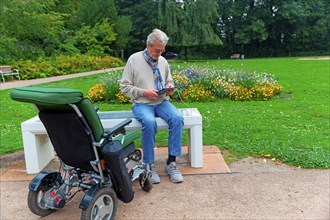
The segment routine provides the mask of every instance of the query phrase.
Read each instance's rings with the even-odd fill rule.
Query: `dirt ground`
[[[283,164],[275,163],[269,159],[258,159],[250,157],[229,165],[231,172],[227,173],[204,174],[184,175],[184,182],[180,184],[173,184],[166,175],[161,175],[161,183],[154,186],[151,192],[147,193],[142,190],[137,182],[133,184],[135,192],[134,200],[127,204],[119,202],[116,219],[319,219],[330,219],[330,184],[330,170],[308,170],[291,167]],[[26,200],[27,196],[29,180],[7,180],[0,181],[1,196],[0,220],[19,219],[41,219],[29,211]],[[77,194],[65,207],[42,219],[80,219],[81,212],[79,204],[83,194]],[[11,160],[18,164],[22,157],[21,152],[16,154],[1,158],[1,165]]]
[[[24,152],[22,151],[20,151],[18,152],[4,155],[0,157],[0,169],[16,164],[22,161],[24,156]]]

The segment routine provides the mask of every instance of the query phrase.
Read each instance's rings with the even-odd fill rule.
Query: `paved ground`
[[[216,151],[215,148],[206,146],[204,150],[205,155],[204,159],[205,169],[189,169],[183,158],[180,164],[181,168],[185,171],[184,182],[180,184],[174,184],[161,172],[161,183],[154,186],[151,192],[147,193],[140,188],[137,182],[134,183],[135,197],[131,203],[125,204],[120,202],[117,213],[117,219],[330,219],[330,170],[307,170],[290,167],[282,164],[276,164],[270,160],[264,159],[247,158],[241,161],[234,163],[229,166],[224,162],[220,152]],[[29,182],[34,175],[25,175],[23,153],[1,157],[0,196],[0,220],[23,219],[41,219],[29,211],[27,204],[27,195]],[[80,219],[80,212],[79,205],[82,194],[78,194],[74,199],[63,208],[42,219]],[[0,84],[1,89],[40,83],[40,79],[35,81],[4,83]],[[159,163],[164,160],[161,151],[158,155]],[[159,170],[163,170],[160,165]]]
[[[116,219],[330,219],[330,194],[329,190],[330,174],[329,170],[307,170],[294,168],[281,164],[276,164],[270,160],[264,159],[247,158],[241,161],[232,164],[228,167],[224,162],[220,152],[206,146],[204,161],[213,160],[213,163],[206,163],[204,169],[192,169],[186,166],[184,158],[180,160],[180,168],[184,170],[184,182],[180,184],[173,184],[162,171],[163,164],[159,165],[159,170],[161,175],[161,183],[154,186],[151,192],[147,193],[142,190],[137,182],[134,182],[135,196],[134,200],[127,204],[119,202]],[[1,191],[0,220],[11,219],[41,219],[29,211],[27,204],[28,183],[35,176],[25,174],[24,161],[21,153],[17,161],[11,165],[2,166],[0,186]],[[79,204],[83,194],[81,193],[74,197],[64,208],[42,219],[79,219],[81,214]],[[158,164],[164,159],[164,153],[156,154],[159,159]],[[50,166],[56,165],[56,160],[54,160]]]

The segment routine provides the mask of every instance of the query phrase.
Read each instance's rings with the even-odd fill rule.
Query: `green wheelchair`
[[[144,191],[149,192],[152,188],[150,167],[141,161],[142,155],[140,149],[135,149],[134,140],[140,137],[140,133],[136,131],[129,132],[125,130],[125,126],[129,125],[132,120],[129,118],[105,131],[95,108],[88,98],[84,97],[80,91],[72,89],[54,88],[21,87],[11,90],[11,98],[17,101],[31,103],[35,105],[38,111],[38,115],[45,128],[60,162],[58,171],[43,170],[29,183],[28,207],[35,215],[46,216],[57,210],[62,208],[79,192],[85,193],[78,208],[82,209],[81,219],[115,219],[118,203],[118,199],[126,203],[132,202],[134,196],[133,181],[137,180]]]

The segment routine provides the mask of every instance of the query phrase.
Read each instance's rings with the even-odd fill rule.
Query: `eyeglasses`
[[[149,46],[152,48],[155,53],[160,54],[165,52],[165,49],[156,49],[151,45]]]

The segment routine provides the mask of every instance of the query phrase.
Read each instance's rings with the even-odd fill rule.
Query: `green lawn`
[[[174,103],[179,107],[197,107],[203,116],[203,141],[205,145],[215,144],[221,149],[226,149],[238,159],[249,155],[257,157],[264,156],[275,158],[289,164],[306,168],[330,168],[330,157],[329,136],[330,132],[329,103],[330,98],[329,87],[330,81],[329,60],[298,60],[298,58],[265,58],[263,59],[197,61],[187,63],[178,61],[169,63],[174,67],[178,65],[185,68],[193,65],[222,68],[232,68],[236,70],[263,72],[275,75],[278,79],[280,85],[284,86],[284,92],[282,96],[268,101],[249,101],[243,102],[226,100],[212,103]],[[0,154],[22,150],[22,140],[20,130],[20,123],[25,120],[36,115],[36,111],[32,105],[13,101],[9,98],[10,90],[2,90],[1,95],[1,141]],[[86,95],[89,88],[99,82],[100,76],[112,73],[102,73],[102,74],[72,79],[39,85],[45,87],[65,87],[79,89]],[[130,109],[131,105],[97,104],[101,111]],[[157,145],[162,146],[166,145],[167,132],[160,132],[157,136]],[[185,134],[183,142],[187,144],[187,138]]]

